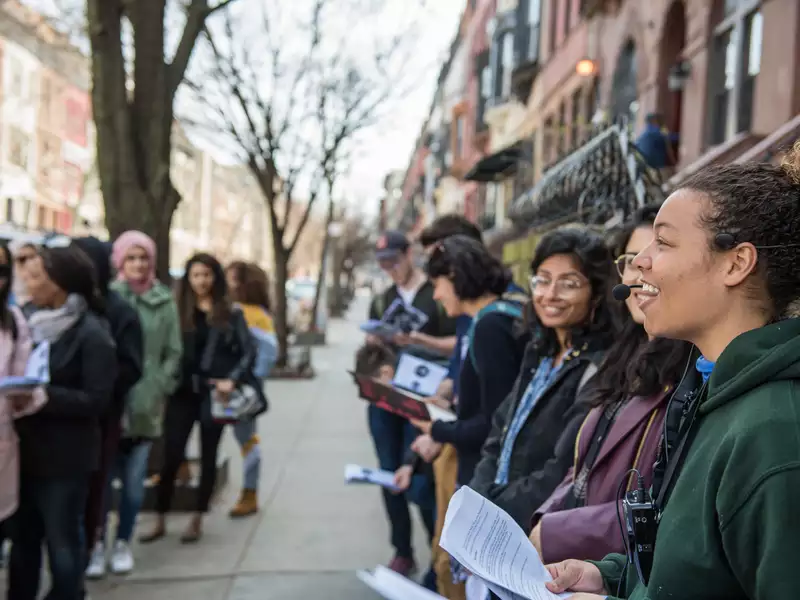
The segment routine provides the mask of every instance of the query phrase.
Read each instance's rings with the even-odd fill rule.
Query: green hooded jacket
[[[795,504],[800,498],[800,318],[793,318],[741,334],[729,344],[717,361],[700,404],[694,435],[659,524],[653,566],[648,587],[641,584],[631,568],[623,582],[624,597],[633,600],[774,600],[800,597],[800,512]],[[625,556],[611,555],[596,563],[604,577],[607,590],[614,595],[626,564]]]
[[[155,438],[161,436],[164,403],[177,387],[182,355],[182,337],[177,307],[169,288],[159,282],[142,295],[135,294],[125,282],[117,280],[109,286],[116,291],[137,310],[143,332],[144,344],[142,377],[129,393],[126,405],[125,437]]]

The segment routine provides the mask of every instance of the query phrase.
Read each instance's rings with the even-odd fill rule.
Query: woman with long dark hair
[[[255,348],[241,310],[234,308],[228,298],[224,271],[219,262],[210,254],[200,253],[189,259],[179,288],[177,302],[183,338],[183,358],[182,381],[177,391],[168,402],[164,422],[164,456],[159,481],[156,507],[158,518],[154,529],[140,540],[144,543],[153,542],[164,537],[166,533],[166,516],[170,509],[177,472],[184,458],[184,450],[194,424],[200,424],[201,471],[195,511],[188,527],[180,539],[184,543],[195,543],[202,537],[202,518],[208,510],[216,479],[217,455],[224,424],[214,421],[211,415],[212,393],[224,399],[232,393],[238,384],[249,376],[255,355]]]
[[[18,441],[14,429],[13,420],[34,412],[40,408],[46,400],[46,395],[41,387],[30,392],[0,395],[0,564],[4,563],[4,542],[9,537],[8,522],[18,506],[19,480],[19,456]],[[7,245],[3,243],[0,246],[0,377],[24,375],[32,346],[30,330],[19,308],[10,304],[10,296],[14,273],[12,255]]]
[[[613,554],[598,562],[568,560],[548,567],[555,580],[547,586],[554,592],[578,592],[569,598],[591,600],[617,596],[634,600],[680,598],[688,600],[760,600],[797,597],[800,523],[796,504],[800,491],[800,280],[797,271],[800,254],[800,144],[795,145],[783,166],[750,163],[717,165],[697,173],[667,198],[654,222],[655,239],[632,260],[643,286],[638,301],[649,335],[689,341],[701,353],[683,382],[691,392],[673,400],[681,406],[682,425],[669,426],[653,491],[656,530],[652,536],[639,535],[631,550],[636,556],[632,566],[625,555]],[[643,552],[652,544],[655,550],[649,556]]]
[[[240,262],[231,263],[226,270],[226,276],[231,298],[242,311],[248,326],[257,343],[258,353],[256,363],[260,368],[254,369],[262,384],[276,358],[278,349],[273,319],[270,313],[269,282],[267,274],[256,264]],[[239,500],[229,513],[231,518],[240,518],[255,514],[258,510],[257,494],[259,486],[261,462],[261,451],[255,418],[241,419],[233,425],[233,432],[242,453],[244,474],[243,485]]]
[[[623,324],[590,386],[580,400],[594,406],[581,426],[575,445],[573,467],[560,485],[534,515],[531,539],[545,562],[552,562],[569,558],[598,559],[611,552],[622,552],[625,546],[618,520],[619,496],[622,490],[634,489],[640,482],[632,469],[636,469],[647,487],[651,484],[654,465],[662,433],[667,404],[688,364],[691,347],[685,342],[651,337],[644,330],[644,315],[638,306],[640,292],[635,289],[625,302]],[[658,208],[649,207],[639,211],[622,229],[615,244],[616,265],[622,284],[633,285],[638,281],[638,271],[632,267],[632,259],[653,240],[653,224]]]
[[[94,267],[87,255],[74,244],[41,248],[38,258],[30,260],[26,280],[31,302],[38,308],[29,321],[34,344],[49,343],[49,383],[45,386],[48,401],[36,414],[16,420],[20,444],[20,503],[14,521],[8,598],[30,600],[38,598],[43,542],[47,550],[52,582],[49,597],[76,600],[81,597],[85,559],[83,519],[91,474],[99,467],[101,440],[100,419],[105,416],[111,402],[117,374],[117,354],[104,317],[105,307],[97,286]]]
[[[512,391],[495,413],[492,432],[483,447],[482,456],[470,486],[505,510],[526,530],[530,530],[531,515],[552,492],[568,471],[571,462],[559,458],[555,448],[560,439],[571,446],[582,416],[589,409],[576,402],[576,397],[595,372],[614,334],[611,312],[607,303],[612,270],[611,257],[604,238],[584,227],[565,227],[546,234],[539,242],[531,265],[532,323],[533,335]],[[561,435],[572,427],[574,431],[571,437]]]

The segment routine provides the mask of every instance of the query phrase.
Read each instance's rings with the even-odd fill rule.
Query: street
[[[377,597],[356,578],[355,570],[388,562],[392,555],[378,488],[343,485],[343,467],[349,462],[375,466],[374,454],[367,428],[363,402],[358,399],[347,371],[363,338],[357,325],[366,313],[366,299],[356,298],[347,320],[337,320],[329,323],[329,345],[312,350],[317,377],[308,381],[270,381],[267,387],[272,409],[259,421],[263,452],[260,514],[247,520],[231,521],[226,514],[239,490],[241,460],[232,436],[226,434],[223,448],[232,459],[232,480],[207,519],[204,538],[195,546],[182,546],[178,540],[187,520],[182,514],[169,520],[169,537],[151,546],[135,546],[136,570],[129,578],[114,578],[89,585],[92,599],[113,600],[133,599],[174,600],[201,598],[208,600],[287,600],[312,598],[321,595],[332,599],[373,600]],[[418,562],[423,567],[430,557],[419,522],[415,534]],[[150,514],[140,518],[139,531],[144,531],[150,526]]]

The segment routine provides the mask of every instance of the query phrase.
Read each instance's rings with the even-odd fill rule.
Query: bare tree
[[[346,296],[354,292],[354,271],[369,258],[372,247],[371,238],[372,233],[360,214],[355,214],[349,217],[343,214],[339,217],[342,224],[341,236],[336,240],[332,254],[332,291],[330,299],[330,307],[331,316],[340,316],[346,307]],[[346,279],[345,290],[342,286],[342,279]]]
[[[276,298],[274,318],[282,349],[286,349],[288,336],[286,286],[289,262],[318,203],[328,200],[330,214],[335,186],[361,133],[384,117],[392,100],[404,94],[404,78],[399,74],[406,63],[403,53],[412,51],[413,28],[409,26],[386,36],[385,31],[355,44],[352,24],[358,21],[360,31],[371,31],[368,21],[382,10],[374,0],[301,0],[291,3],[261,3],[260,26],[254,27],[255,11],[251,10],[239,20],[229,12],[218,29],[206,28],[209,67],[199,72],[190,87],[196,92],[197,106],[206,112],[204,119],[191,119],[206,130],[214,133],[217,143],[222,143],[220,132],[229,144],[228,149],[250,168],[267,205],[273,249]],[[295,224],[289,221],[298,211],[300,216]],[[278,364],[285,362],[285,351]]]
[[[217,0],[213,5],[207,0],[186,0],[181,4],[185,11],[185,23],[172,58],[166,55],[166,36],[167,0],[87,0],[87,15],[93,79],[92,98],[97,137],[97,162],[100,184],[104,199],[106,225],[112,238],[127,229],[139,229],[151,235],[159,247],[159,274],[167,277],[169,265],[169,233],[172,219],[181,197],[170,180],[171,140],[175,97],[187,69],[196,43],[211,15],[232,4],[237,0]]]

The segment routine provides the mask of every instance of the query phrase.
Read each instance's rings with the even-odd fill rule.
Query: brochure
[[[24,376],[7,376],[0,379],[0,392],[5,393],[17,391],[29,391],[39,386],[48,384],[50,380],[49,371],[49,360],[50,346],[47,341],[43,341],[32,351],[27,363]]]
[[[403,418],[423,421],[438,420],[455,420],[456,416],[448,411],[435,406],[429,405],[422,401],[423,397],[416,394],[387,385],[371,377],[350,372],[359,390],[359,397]]]
[[[448,368],[438,364],[404,353],[400,358],[392,384],[396,387],[416,393],[424,397],[434,396],[441,382],[448,376]]]

